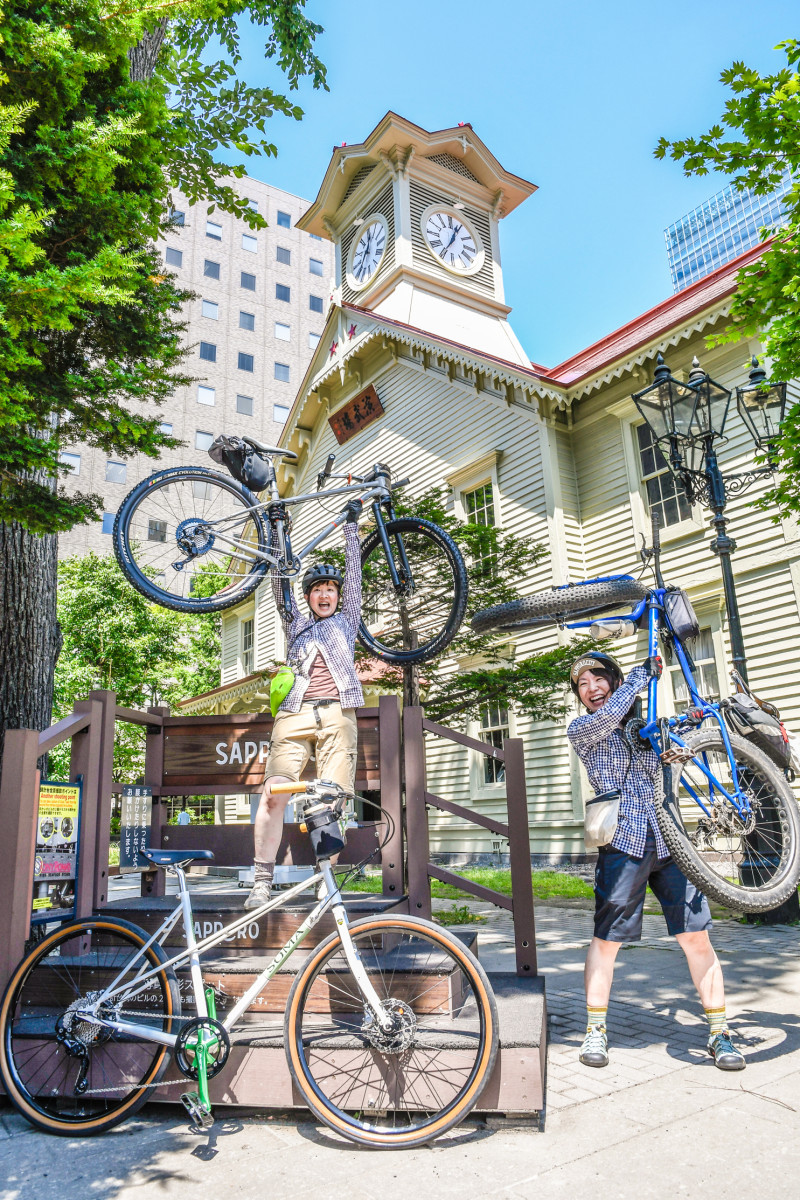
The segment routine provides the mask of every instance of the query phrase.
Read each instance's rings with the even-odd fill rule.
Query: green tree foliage
[[[92,553],[63,560],[59,565],[58,614],[64,640],[55,675],[54,719],[59,719],[71,712],[75,701],[84,697],[93,689],[114,690],[121,705],[140,709],[159,704],[174,706],[177,702],[219,685],[220,619],[215,614],[186,616],[157,606],[129,586],[119,570],[113,555],[102,556]],[[143,735],[140,727],[121,722],[116,725],[114,777],[129,782],[140,774],[143,763]],[[69,749],[60,748],[64,761],[53,755],[50,769],[67,767]]]
[[[722,118],[703,135],[672,141],[661,137],[654,156],[680,161],[687,176],[719,171],[731,176],[735,187],[766,195],[775,190],[789,170],[795,179],[785,201],[786,213],[784,225],[772,236],[769,247],[757,261],[739,271],[728,327],[709,338],[709,345],[739,341],[745,337],[760,336],[767,356],[772,360],[771,377],[788,380],[800,378],[800,70],[800,40],[788,39],[777,47],[786,53],[787,65],[776,73],[762,75],[738,61],[721,73],[721,80],[734,94],[727,100]],[[777,449],[782,473],[777,485],[765,498],[764,505],[774,509],[776,517],[800,512],[800,403],[789,411]]]
[[[485,705],[499,705],[539,720],[556,719],[567,711],[564,688],[569,665],[581,650],[583,642],[521,657],[510,634],[501,630],[478,636],[469,626],[472,615],[482,609],[516,600],[547,552],[545,548],[496,526],[458,520],[449,503],[449,489],[434,488],[411,500],[394,502],[397,516],[414,515],[429,519],[448,532],[459,547],[467,563],[470,591],[466,617],[445,655],[458,661],[459,670],[445,672],[437,661],[420,665],[421,689],[427,716],[436,721],[456,721],[479,717]],[[391,691],[403,691],[402,669],[382,663],[380,679],[371,683]],[[343,552],[325,550],[324,558],[343,567]],[[369,654],[357,645],[357,661],[369,662]]]

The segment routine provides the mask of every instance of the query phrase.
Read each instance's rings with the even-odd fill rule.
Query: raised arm
[[[588,750],[608,737],[618,726],[632,705],[638,693],[646,689],[650,677],[644,665],[633,668],[623,683],[602,707],[595,712],[577,718],[570,723],[567,732],[569,738],[576,751]]]
[[[345,572],[342,596],[341,614],[355,632],[358,628],[361,618],[362,594],[361,554],[357,523],[348,521],[344,526],[345,548]]]

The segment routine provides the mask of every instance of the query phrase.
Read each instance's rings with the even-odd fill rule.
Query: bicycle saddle
[[[208,849],[190,850],[177,850],[143,849],[142,855],[156,866],[171,866],[194,859],[212,861],[214,860],[214,853]]]
[[[269,445],[249,436],[245,436],[241,439],[261,453],[265,454],[276,455],[292,460],[297,460],[298,456],[296,453],[286,449],[269,446]]]

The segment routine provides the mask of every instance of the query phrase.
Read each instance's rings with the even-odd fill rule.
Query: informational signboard
[[[34,891],[32,901],[32,923],[75,916],[75,883],[78,865],[78,842],[81,804],[81,785],[77,783],[62,783],[43,780],[40,784],[34,865]]]
[[[141,785],[123,785],[122,798],[120,832],[120,858],[119,865],[120,873],[139,872],[152,869],[152,865],[141,852],[149,846],[149,842],[152,812],[152,788]]]
[[[357,433],[383,414],[384,409],[373,385],[369,386],[328,418],[332,430],[339,444],[343,444]]]

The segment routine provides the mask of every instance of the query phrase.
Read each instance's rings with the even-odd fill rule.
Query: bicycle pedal
[[[205,1128],[210,1128],[214,1123],[214,1117],[212,1113],[205,1110],[197,1092],[188,1092],[182,1094],[180,1098],[189,1115],[195,1123]]]

